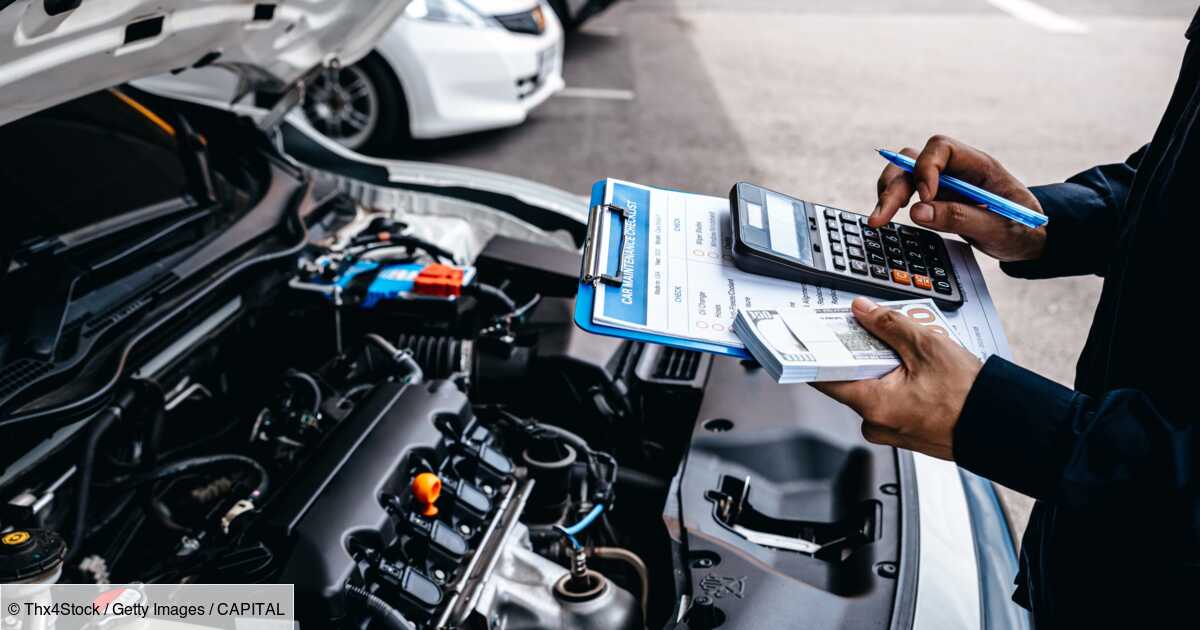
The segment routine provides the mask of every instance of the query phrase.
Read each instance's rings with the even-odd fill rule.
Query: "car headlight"
[[[449,23],[475,27],[493,27],[498,26],[493,19],[480,13],[463,0],[412,0],[405,9],[405,15],[410,18],[434,22]]]

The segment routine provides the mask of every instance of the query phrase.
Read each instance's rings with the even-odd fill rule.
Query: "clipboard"
[[[601,179],[593,184],[589,204],[589,218],[583,250],[583,255],[574,313],[575,324],[583,330],[595,334],[738,358],[753,358],[745,348],[726,346],[720,344],[638,330],[634,330],[593,322],[593,313],[599,285],[621,286],[619,261],[617,269],[607,269],[607,261],[601,260],[602,244],[610,233],[604,228],[609,213],[622,221],[626,218],[624,209],[608,203],[605,197],[608,179]]]

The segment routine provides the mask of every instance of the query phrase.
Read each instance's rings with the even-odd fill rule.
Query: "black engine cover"
[[[385,546],[395,541],[397,534],[388,514],[378,499],[383,492],[395,492],[409,483],[407,460],[416,449],[431,453],[442,436],[435,427],[435,418],[445,414],[464,420],[470,415],[469,399],[447,380],[409,386],[392,383],[380,384],[342,423],[280,495],[264,508],[263,535],[277,553],[287,558],[276,581],[295,584],[297,609],[302,618],[337,620],[345,615],[343,587],[356,570],[356,563],[346,548],[351,535],[367,537]]]

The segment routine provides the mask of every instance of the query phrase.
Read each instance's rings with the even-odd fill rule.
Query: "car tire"
[[[565,0],[549,0],[549,4],[558,17],[561,24],[565,30],[570,31],[575,30],[577,23],[571,19]]]
[[[336,72],[328,77],[321,76],[313,80],[306,95],[303,110],[310,124],[319,132],[352,150],[365,153],[390,152],[401,149],[410,142],[409,117],[403,90],[399,80],[384,58],[376,52],[372,52],[361,60]],[[331,77],[336,85],[330,83]]]

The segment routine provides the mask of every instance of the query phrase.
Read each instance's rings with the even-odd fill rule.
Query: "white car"
[[[377,42],[374,50],[356,62],[312,76],[307,82],[301,109],[311,127],[355,152],[379,153],[414,139],[433,139],[522,124],[530,111],[562,88],[563,29],[557,15],[544,0],[413,0]],[[136,81],[136,86],[175,96],[228,103],[253,99],[240,88],[236,75],[218,64]],[[257,105],[273,105],[273,98],[259,95]]]
[[[310,86],[303,108],[311,124],[324,134],[355,150],[383,149],[410,138],[431,139],[520,124],[534,107],[562,88],[563,30],[555,13],[540,0],[433,0],[415,0],[379,41],[374,51],[360,62],[342,69],[332,80],[318,80]]]

